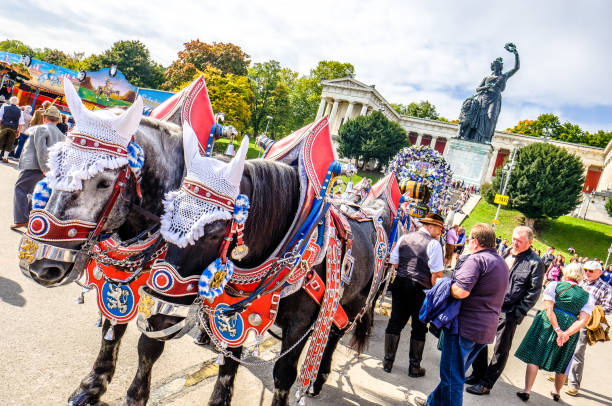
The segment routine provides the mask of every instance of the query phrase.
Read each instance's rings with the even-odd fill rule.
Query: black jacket
[[[521,321],[526,314],[536,303],[541,293],[544,275],[545,271],[543,262],[531,248],[517,255],[509,274],[509,284],[502,308],[502,312]],[[504,258],[511,254],[508,248],[503,255]]]

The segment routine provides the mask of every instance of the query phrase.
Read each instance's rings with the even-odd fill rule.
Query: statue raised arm
[[[519,70],[520,64],[518,53],[515,45],[511,43],[506,43],[504,48],[515,55],[515,67],[506,73],[502,73],[503,67],[503,61],[501,57],[495,59],[491,64],[492,74],[484,78],[476,89],[476,94],[465,100],[462,107],[459,119],[459,133],[458,138],[483,143],[490,143],[492,137],[494,132],[501,107],[501,94],[505,89],[507,80]]]

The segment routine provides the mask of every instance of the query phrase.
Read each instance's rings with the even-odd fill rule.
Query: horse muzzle
[[[46,287],[55,287],[71,283],[79,277],[81,273],[78,269],[83,268],[74,266],[79,256],[80,250],[59,247],[48,244],[24,235],[21,240],[19,248],[19,265],[20,269],[25,276]]]

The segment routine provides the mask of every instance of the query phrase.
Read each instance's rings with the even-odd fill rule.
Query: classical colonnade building
[[[360,115],[366,115],[376,110],[381,111],[387,118],[400,124],[407,131],[411,145],[423,145],[430,146],[445,156],[448,152],[447,146],[448,140],[457,136],[458,130],[457,124],[402,115],[396,112],[387,101],[376,89],[374,85],[367,85],[350,77],[322,81],[322,95],[316,118],[328,115],[332,136],[337,137],[339,128],[343,123]],[[604,148],[594,147],[551,140],[550,143],[559,146],[580,157],[585,168],[585,183],[583,189],[585,193],[598,192],[612,195],[612,141]],[[539,142],[547,142],[543,138],[527,136],[500,131],[496,131],[491,142],[494,151],[486,173],[485,182],[490,181],[514,147],[513,143],[517,141],[524,145]]]

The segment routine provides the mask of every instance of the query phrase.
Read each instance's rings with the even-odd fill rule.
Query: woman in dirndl
[[[565,268],[562,282],[551,281],[544,290],[543,299],[545,308],[536,315],[530,328],[516,352],[515,356],[527,363],[524,391],[516,393],[522,401],[527,401],[539,369],[555,372],[555,389],[551,393],[554,400],[559,401],[560,397],[559,393],[565,381],[569,367],[577,342],[579,330],[586,324],[595,305],[595,301],[592,296],[578,285],[584,278],[584,271],[580,263],[572,263]]]

